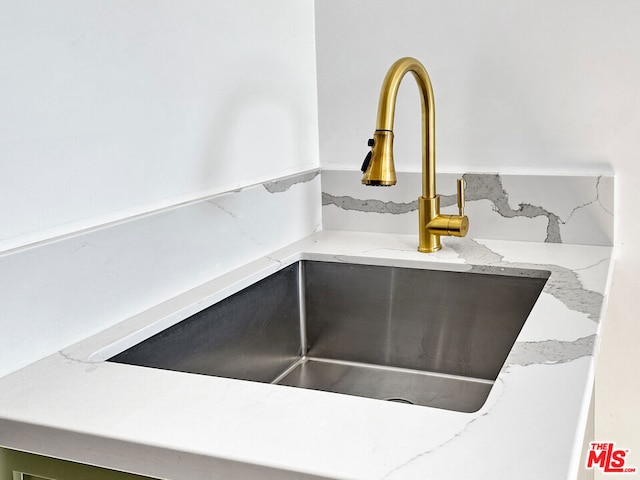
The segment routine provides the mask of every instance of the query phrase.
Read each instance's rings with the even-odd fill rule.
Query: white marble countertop
[[[224,479],[307,478],[363,479],[576,479],[593,378],[601,318],[606,300],[612,249],[608,247],[489,240],[443,239],[443,251],[428,255],[415,252],[416,236],[351,232],[323,231],[228,273],[29,366],[0,379],[0,445],[41,454],[167,479],[186,480],[212,477],[214,470]],[[477,413],[464,413],[288,387],[189,374],[110,363],[103,360],[294,261],[329,257],[339,261],[404,265],[427,263],[433,268],[464,269],[466,264],[539,268],[553,272],[500,373],[486,403]]]

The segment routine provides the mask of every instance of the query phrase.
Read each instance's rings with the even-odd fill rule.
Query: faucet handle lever
[[[462,177],[457,180],[457,203],[459,211],[459,215],[462,216],[464,215],[465,197],[465,181]]]

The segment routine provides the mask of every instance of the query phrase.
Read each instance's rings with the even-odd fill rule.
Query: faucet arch
[[[400,84],[407,73],[411,72],[417,83],[420,92],[422,119],[422,195],[418,200],[419,222],[419,243],[418,250],[422,252],[434,252],[441,249],[441,235],[464,237],[468,230],[468,219],[464,214],[464,179],[458,179],[458,199],[459,215],[440,215],[440,197],[436,194],[435,177],[435,110],[433,88],[426,68],[415,58],[405,57],[398,60],[391,66],[384,79],[379,98],[376,128],[373,138],[369,143],[372,148],[362,167],[364,174],[361,182],[366,185],[389,186],[397,184],[393,156],[393,128],[397,95]]]
[[[422,169],[423,173],[422,195],[427,198],[432,198],[436,196],[435,177],[435,106],[433,90],[430,78],[426,69],[417,59],[409,57],[405,57],[398,60],[391,66],[384,79],[379,98],[376,130],[393,131],[396,100],[399,87],[407,73],[412,73],[420,92],[422,117]]]

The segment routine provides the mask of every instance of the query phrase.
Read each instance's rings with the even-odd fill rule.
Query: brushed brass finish
[[[393,158],[393,132],[390,130],[376,130],[373,136],[373,143],[369,167],[365,173],[362,182],[368,185],[377,186],[392,186],[396,184],[396,176]]]
[[[467,216],[449,215],[439,215],[430,222],[429,227],[429,231],[435,235],[439,235],[463,237],[467,234],[469,225]]]
[[[406,73],[411,72],[419,88],[421,100],[422,122],[422,196],[418,199],[419,215],[419,251],[428,253],[438,251],[441,247],[440,236],[466,236],[470,224],[464,213],[464,180],[459,178],[457,187],[459,215],[440,215],[440,204],[435,185],[435,117],[434,96],[431,82],[425,67],[415,58],[405,57],[396,61],[387,72],[380,92],[376,128],[374,135],[370,160],[362,178],[362,183],[366,185],[383,186],[395,185],[396,177],[393,156],[393,128],[397,95],[400,84]]]
[[[457,181],[457,203],[459,211],[459,215],[462,216],[464,215],[465,196],[464,192],[465,186],[465,180],[460,177]]]
[[[429,198],[423,196],[418,199],[419,225],[419,240],[418,251],[425,253],[432,253],[441,249],[440,235],[434,234],[427,231],[427,225],[429,225],[433,219],[438,217],[438,213],[440,209],[440,198],[436,195],[435,197]]]

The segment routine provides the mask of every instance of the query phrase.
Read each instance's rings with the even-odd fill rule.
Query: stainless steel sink
[[[549,276],[546,271],[483,267],[469,272],[459,272],[301,260],[113,357],[109,361],[178,371],[285,385],[415,404],[465,412],[475,412],[483,405],[515,340]]]

